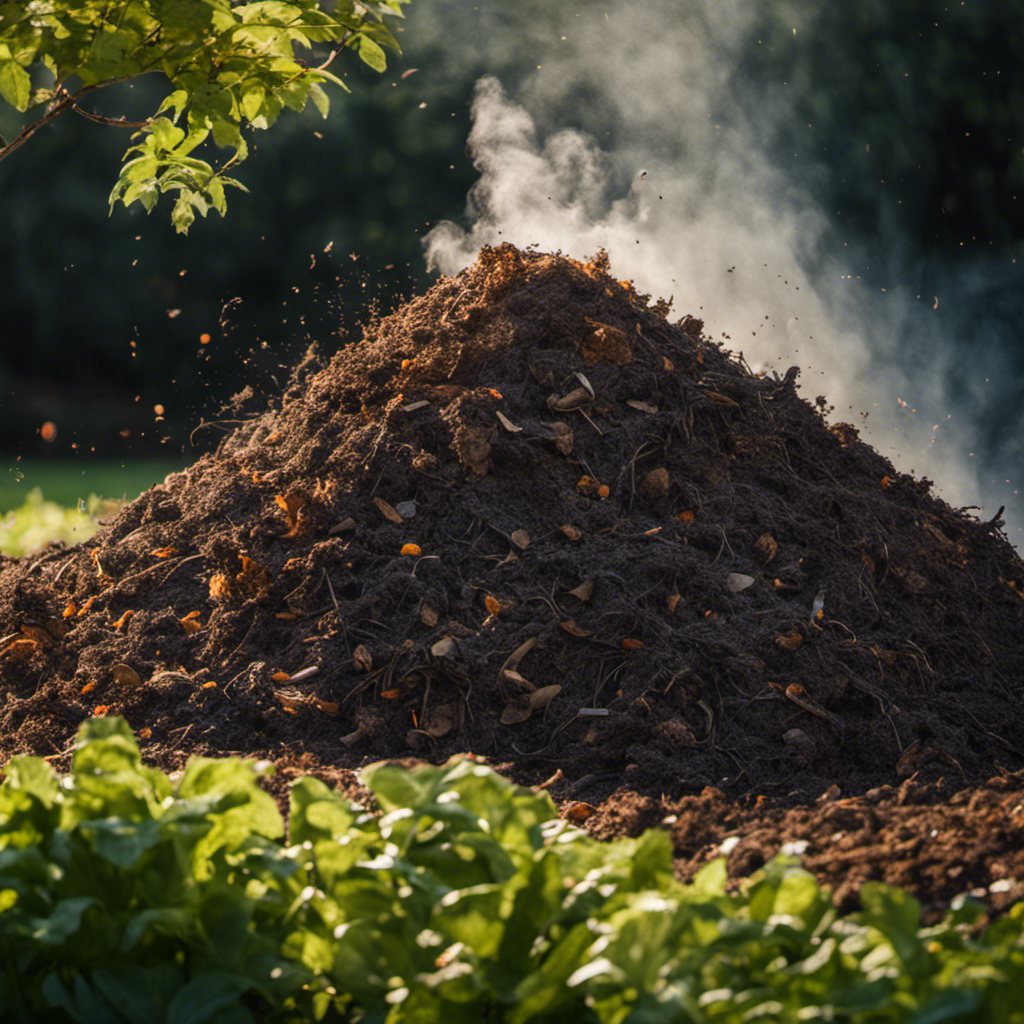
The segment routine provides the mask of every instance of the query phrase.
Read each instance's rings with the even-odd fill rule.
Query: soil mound
[[[782,807],[856,796],[906,780],[961,789],[1022,768],[1024,567],[994,521],[983,523],[930,495],[929,482],[900,474],[847,424],[831,424],[797,393],[798,372],[759,376],[703,336],[701,320],[669,321],[668,308],[609,276],[603,254],[588,263],[503,245],[382,320],[323,365],[312,355],[297,369],[279,404],[226,435],[217,452],[141,496],[84,546],[0,563],[0,757],[33,752],[63,764],[80,721],[95,713],[122,714],[140,735],[145,757],[168,767],[193,754],[245,753],[328,773],[388,757],[443,758],[470,750],[525,784],[546,783],[556,798],[601,802],[614,792],[656,809],[714,787],[716,799]]]

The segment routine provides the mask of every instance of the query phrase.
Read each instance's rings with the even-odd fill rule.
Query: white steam
[[[444,221],[425,236],[428,264],[449,275],[471,263],[482,246],[508,242],[585,257],[607,248],[614,273],[656,297],[674,297],[675,313],[701,316],[708,332],[757,368],[801,365],[803,396],[824,395],[835,410],[830,419],[850,421],[901,470],[934,479],[938,493],[955,506],[1007,504],[1007,532],[1017,541],[1021,523],[1010,483],[985,495],[971,456],[971,422],[958,422],[944,383],[958,354],[953,339],[939,344],[943,315],[893,282],[871,294],[857,278],[864,269],[812,200],[808,182],[822,168],[777,166],[766,154],[776,126],[791,115],[781,82],[777,92],[751,98],[737,86],[736,55],[755,8],[751,0],[643,0],[638,3],[555,4],[544,38],[501,31],[501,10],[484,2],[476,11],[484,60],[510,76],[528,58],[537,69],[519,80],[518,101],[509,98],[498,79],[487,75],[476,84],[469,149],[481,176],[469,195],[466,227]],[[995,371],[977,365],[961,375],[968,390],[984,392],[984,378]],[[906,340],[932,331],[927,360],[910,356]],[[590,131],[562,127],[569,117]],[[607,124],[609,142],[596,135]]]

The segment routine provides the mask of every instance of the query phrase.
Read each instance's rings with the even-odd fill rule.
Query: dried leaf
[[[580,540],[582,536],[582,532],[576,527],[571,525],[567,524],[560,526],[560,531],[570,540],[575,542]]]
[[[499,674],[499,682],[504,672],[515,671],[518,665],[525,655],[531,651],[537,642],[537,637],[532,637],[519,646],[505,661]]]
[[[347,517],[327,531],[330,536],[334,536],[340,533],[352,531],[356,529],[356,521],[351,517]]]
[[[506,725],[518,724],[529,719],[532,713],[529,696],[523,695],[514,695],[505,706],[500,717],[501,724]]]
[[[510,539],[519,549],[525,549],[530,543],[530,537],[526,530],[522,529],[517,529],[510,534]]]
[[[588,392],[592,399],[596,397],[594,389],[585,375],[577,371],[575,375],[580,383]]]
[[[678,517],[680,521],[686,524],[693,522],[695,518],[695,513],[691,510],[687,510],[680,512]]]
[[[627,399],[626,404],[632,408],[645,413],[654,414],[658,412],[657,406],[645,401],[634,399]]]
[[[496,415],[502,426],[508,431],[514,433],[522,432],[523,428],[512,423],[500,410],[496,410]]]
[[[484,600],[485,606],[489,614],[496,616],[502,611],[502,605],[497,599],[490,595],[487,595]]]
[[[725,585],[728,590],[732,592],[738,592],[748,588],[755,582],[754,578],[748,575],[740,573],[730,573],[726,576]]]
[[[627,637],[622,639],[620,646],[623,651],[627,653],[631,651],[641,649],[644,645],[642,641],[634,638]]]
[[[171,557],[177,553],[177,548],[171,546],[167,546],[155,550],[151,552],[152,556],[162,559]]]
[[[442,737],[452,730],[455,715],[452,706],[445,704],[441,704],[431,708],[426,716],[422,726],[424,731],[436,739]]]
[[[338,703],[326,701],[313,697],[314,702],[320,711],[330,716],[335,716],[339,713],[340,707]]]
[[[381,696],[383,699],[392,700],[398,698],[401,693],[401,689],[395,688],[381,691]]]
[[[678,593],[674,593],[667,596],[667,606],[670,613],[674,613],[681,599],[681,595]]]
[[[454,654],[456,650],[456,644],[454,639],[450,636],[446,636],[435,642],[431,647],[431,653],[434,657],[441,658],[448,657]]]
[[[360,644],[353,650],[353,662],[356,670],[362,672],[368,672],[372,669],[373,663],[372,653],[365,644]]]
[[[274,617],[280,620],[289,621],[297,619],[299,617],[297,613],[290,611],[283,611],[281,612],[277,612]]]
[[[113,666],[111,671],[114,682],[119,686],[130,687],[138,687],[141,683],[141,679],[137,672],[130,666],[125,663],[118,663]]]
[[[381,498],[375,496],[373,499],[374,503],[383,516],[392,522],[401,524],[403,521],[402,517],[395,508]]]
[[[594,587],[594,580],[588,579],[572,590],[568,592],[583,602],[589,601],[592,595]]]
[[[298,532],[300,514],[308,500],[307,496],[299,491],[291,491],[284,495],[275,496],[275,503],[287,514],[289,530],[285,536],[293,536]]]
[[[285,682],[289,681],[291,677],[290,673],[279,670],[273,673],[271,677],[272,681],[277,682]]]
[[[788,634],[779,636],[775,638],[775,643],[782,648],[786,650],[794,650],[800,647],[803,641],[803,635],[797,631],[793,631]]]
[[[562,684],[552,684],[540,688],[531,693],[528,698],[531,710],[538,711],[546,708],[553,698],[562,690]]]
[[[531,693],[537,691],[535,685],[524,677],[515,669],[507,668],[503,668],[500,674],[502,681],[512,684],[525,692]]]
[[[438,613],[434,608],[425,603],[421,606],[420,615],[421,622],[426,626],[430,628],[435,627],[439,619]]]

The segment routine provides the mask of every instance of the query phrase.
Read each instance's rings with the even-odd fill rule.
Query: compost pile
[[[86,545],[0,563],[0,756],[33,753],[66,767],[77,726],[94,713],[125,716],[150,762],[176,768],[190,755],[247,754],[277,761],[280,780],[305,770],[349,785],[349,770],[382,758],[442,759],[469,751],[526,785],[545,785],[560,806],[603,836],[670,821],[684,874],[733,833],[744,838],[730,856],[736,874],[753,868],[787,839],[803,838],[826,881],[883,876],[938,902],[978,884],[1017,898],[1024,872],[1022,752],[1024,567],[994,521],[984,523],[932,496],[929,483],[899,473],[846,423],[831,424],[797,392],[799,371],[758,375],[703,335],[699,319],[669,320],[669,307],[610,277],[603,253],[587,263],[503,245],[368,328],[362,341],[299,365],[278,406],[246,421],[194,466],[141,495]]]

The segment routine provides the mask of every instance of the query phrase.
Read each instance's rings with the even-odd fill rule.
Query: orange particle
[[[51,442],[54,441],[57,435],[57,429],[55,424],[51,420],[43,423],[40,429],[40,434],[43,440],[47,442]]]
[[[150,727],[145,727],[140,730],[138,734],[140,738],[145,739],[149,739],[152,735],[152,731]]]
[[[294,613],[285,611],[281,612],[275,613],[275,618],[282,620],[295,620],[298,616]]]
[[[880,480],[880,485],[882,489],[886,489],[890,487],[892,482],[890,476],[885,476]]]
[[[110,709],[110,705],[97,705],[93,710],[93,715],[97,717],[101,717],[107,714]]]
[[[491,388],[487,388],[488,392],[494,397],[499,400],[503,398],[503,396],[498,390]]]
[[[289,673],[280,670],[272,673],[271,679],[276,682],[285,682],[289,681],[291,677]]]
[[[211,334],[203,332],[200,336],[200,344],[205,345],[209,344],[211,340]]]
[[[63,611],[63,618],[70,618],[77,614],[78,610],[78,606],[74,601],[70,601]]]
[[[498,615],[501,610],[501,605],[499,601],[491,595],[487,595],[485,598],[485,606],[490,615]]]
[[[600,485],[597,490],[598,496],[603,499],[609,497],[610,493],[610,488],[606,485]]]
[[[398,689],[389,689],[381,692],[381,697],[385,699],[391,700],[396,698],[399,696],[401,691]]]
[[[95,681],[90,681],[83,686],[80,691],[81,694],[84,695],[92,691],[97,685]]]
[[[121,630],[133,614],[133,610],[129,609],[124,612],[121,617],[112,623],[114,629]]]
[[[692,522],[695,517],[695,513],[691,510],[687,510],[679,513],[679,518],[682,522],[687,523]]]
[[[207,689],[216,687],[216,682],[210,681],[205,683],[200,687],[203,689]]]
[[[401,555],[406,556],[417,556],[421,555],[421,549],[418,545],[411,543],[406,543],[401,549]]]
[[[643,647],[643,642],[637,639],[626,637],[621,642],[621,647],[624,652],[627,652],[639,649]]]
[[[411,364],[413,360],[406,358],[401,361],[401,369],[404,370],[408,368]]]
[[[152,555],[157,558],[163,559],[171,557],[177,552],[177,548],[170,546],[160,548],[156,549],[151,552]]]

